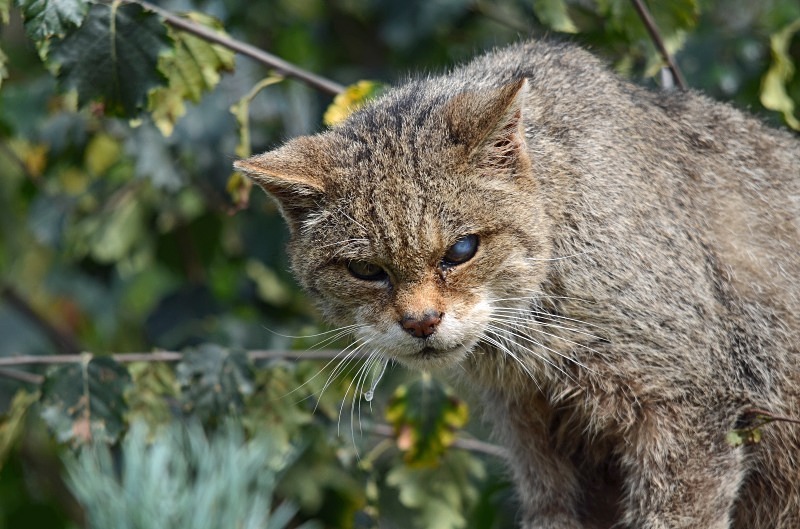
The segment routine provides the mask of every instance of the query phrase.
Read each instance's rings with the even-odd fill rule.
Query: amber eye
[[[349,272],[355,277],[359,279],[371,281],[376,281],[385,279],[387,276],[386,272],[378,265],[364,261],[355,260],[353,261],[349,261],[347,267]]]
[[[477,235],[471,234],[461,238],[447,250],[441,263],[446,266],[454,266],[465,262],[471,259],[475,254],[477,250],[479,240]]]

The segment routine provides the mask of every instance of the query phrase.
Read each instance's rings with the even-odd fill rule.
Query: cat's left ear
[[[253,156],[247,159],[234,162],[234,168],[244,173],[265,190],[277,203],[290,228],[294,231],[302,220],[316,207],[325,191],[324,176],[327,172],[328,158],[320,144],[321,138],[305,136],[291,140],[278,149]]]
[[[525,110],[525,101],[529,89],[527,79],[523,78],[490,90],[461,93],[452,99],[445,108],[445,117],[453,139],[467,149],[472,162],[484,167],[494,173],[511,173],[529,168],[530,164],[526,146],[523,115]]]

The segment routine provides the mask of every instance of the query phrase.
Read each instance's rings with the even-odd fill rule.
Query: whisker
[[[508,347],[501,342],[502,338],[496,335],[490,337],[487,333],[479,337],[479,341],[483,341],[496,348],[508,356],[517,363],[534,383],[540,391],[543,389],[533,373],[527,365]],[[488,332],[494,333],[491,329],[487,329]]]
[[[560,329],[589,337],[598,340],[603,340],[603,338],[580,329],[563,325],[557,318],[552,318],[549,314],[536,312],[529,313],[525,314],[515,309],[494,308],[494,311],[510,320],[512,316],[519,316],[519,318],[514,318],[515,321],[519,321],[521,324],[526,323],[533,323],[540,326]]]
[[[529,342],[553,353],[561,357],[566,360],[573,360],[566,356],[550,348],[531,338],[501,327],[489,324],[488,328],[492,330],[495,334],[500,333],[504,333],[521,338]],[[561,373],[574,381],[575,379],[565,370],[550,359],[534,350],[515,341],[515,345],[532,354],[552,367]]]
[[[568,255],[551,258],[536,258],[532,257],[523,259],[528,261],[541,262],[548,262],[564,260],[582,256],[593,253],[598,250],[594,249],[569,255]]]
[[[558,339],[602,356],[602,354],[593,348],[588,346],[548,332],[544,331],[533,326],[526,326],[526,331],[533,331],[543,335]],[[536,344],[537,345],[545,348],[555,353],[566,360],[570,361],[590,372],[594,372],[592,369],[575,359],[549,348],[531,337],[516,332],[511,331],[516,336]],[[511,324],[516,326],[518,322],[516,320],[512,320],[501,318],[493,318],[493,321],[498,321],[505,324]]]

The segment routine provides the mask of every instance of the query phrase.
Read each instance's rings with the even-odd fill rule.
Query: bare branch
[[[643,22],[660,53],[668,65],[677,84],[682,90],[686,90],[688,87],[680,70],[673,58],[666,48],[664,41],[650,12],[641,0],[631,0],[633,5]]]
[[[502,447],[474,439],[465,437],[459,437],[453,442],[452,447],[476,453],[480,453],[494,457],[504,459],[508,457],[507,451]],[[374,424],[364,428],[370,433],[377,436],[394,439],[396,436],[394,430],[390,425],[382,424]]]
[[[10,369],[0,368],[0,377],[8,378],[30,384],[39,385],[44,382],[44,376],[15,369]]]
[[[332,360],[342,353],[339,349],[326,349],[325,350],[307,351],[257,350],[248,351],[248,356],[252,361],[281,359],[292,361],[315,360]],[[77,354],[69,354],[65,355],[23,355],[0,358],[0,367],[31,365],[51,365],[77,363],[85,360],[85,355]],[[148,362],[178,362],[184,358],[185,353],[170,351],[155,351],[150,353],[142,352],[113,354],[109,356],[119,363]],[[357,353],[354,357],[358,358],[362,357],[366,358],[366,354],[362,355]]]
[[[321,91],[334,95],[343,91],[345,87],[338,83],[308,71],[267,52],[249,44],[239,41],[228,36],[218,34],[210,29],[143,0],[122,0],[126,3],[134,3],[159,15],[166,23],[175,28],[192,34],[205,40],[223,46],[236,52],[249,57],[271,68],[285,76],[297,79]]]

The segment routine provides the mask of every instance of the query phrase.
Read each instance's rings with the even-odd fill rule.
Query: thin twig
[[[58,328],[48,321],[32,307],[30,303],[25,299],[11,287],[7,285],[3,285],[0,289],[0,297],[18,312],[29,320],[42,330],[49,340],[53,344],[66,354],[73,355],[80,353],[82,349],[72,335]]]
[[[453,442],[452,447],[476,453],[480,453],[503,459],[508,458],[508,452],[502,447],[474,439],[462,437],[459,437]],[[370,433],[380,437],[390,438],[395,439],[396,435],[393,428],[389,425],[383,424],[374,424],[364,428]]]
[[[44,381],[44,376],[19,370],[13,369],[0,368],[0,377],[2,377],[40,386]]]
[[[335,95],[343,91],[345,87],[338,83],[308,71],[254,46],[237,40],[225,35],[221,35],[210,29],[143,0],[122,0],[126,3],[138,4],[144,8],[157,14],[168,24],[179,30],[190,33],[207,41],[218,44],[255,60],[273,69],[283,75],[300,80],[312,87],[324,92]]]
[[[668,51],[653,18],[645,5],[639,0],[631,0],[633,5],[643,22],[660,53],[668,65],[678,85],[682,90],[686,90],[688,87],[682,74],[679,68],[671,55]]]

